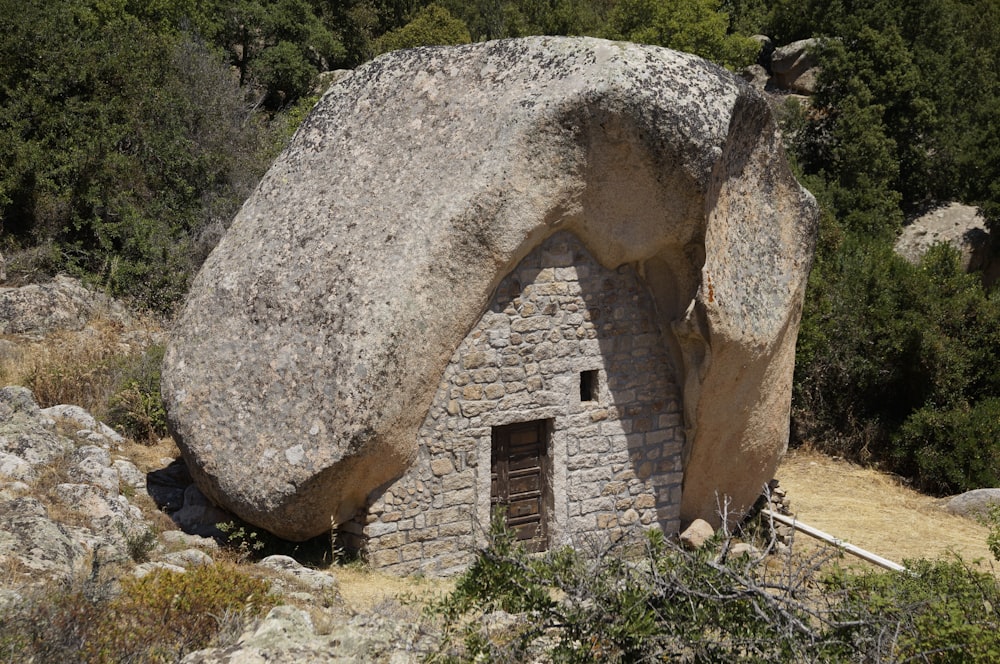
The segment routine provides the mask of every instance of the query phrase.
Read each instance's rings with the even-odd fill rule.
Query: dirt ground
[[[987,567],[994,561],[986,544],[987,528],[972,520],[952,515],[943,509],[944,500],[923,495],[906,486],[899,478],[807,450],[794,450],[784,459],[776,475],[791,504],[791,509],[797,519],[845,541],[897,562],[918,558],[936,559],[956,552],[966,561],[982,560]],[[797,537],[810,539],[800,533]],[[994,565],[999,573],[1000,565]]]

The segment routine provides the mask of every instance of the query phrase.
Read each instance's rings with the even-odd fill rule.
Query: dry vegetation
[[[105,419],[111,402],[129,366],[139,361],[147,351],[163,338],[164,332],[160,322],[152,318],[140,319],[129,325],[107,318],[97,318],[81,331],[57,331],[39,338],[2,334],[0,348],[0,385],[22,385],[32,390],[39,405],[43,408],[59,404],[71,404],[83,407],[99,419]]]
[[[843,540],[895,561],[922,558],[936,559],[954,552],[969,560],[993,560],[985,541],[989,530],[972,520],[952,515],[942,508],[943,501],[917,492],[897,477],[806,449],[790,451],[776,473],[783,488],[787,490],[792,510],[798,519]]]

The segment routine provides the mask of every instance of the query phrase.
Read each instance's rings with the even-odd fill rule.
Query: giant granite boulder
[[[575,234],[604,266],[634,265],[654,295],[660,328],[682,371],[686,440],[682,520],[702,517],[718,524],[717,505],[728,496],[733,510],[752,503],[786,447],[794,346],[816,227],[816,205],[790,174],[766,100],[743,82],[700,58],[664,49],[585,38],[535,38],[390,52],[358,69],[329,89],[245,205],[195,281],[165,357],[163,388],[172,427],[198,485],[210,498],[247,520],[288,539],[307,539],[353,517],[374,489],[404,472],[417,453],[417,433],[453,352],[481,315],[499,281],[547,237],[563,229]]]

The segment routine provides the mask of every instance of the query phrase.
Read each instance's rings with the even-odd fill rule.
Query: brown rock
[[[714,528],[706,521],[702,519],[695,519],[680,535],[680,541],[683,546],[690,550],[695,550],[699,549],[710,539],[714,536],[715,532]]]

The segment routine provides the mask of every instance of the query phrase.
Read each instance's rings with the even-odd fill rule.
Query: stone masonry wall
[[[534,420],[549,420],[552,511],[548,519],[550,546],[571,544],[589,536],[613,536],[620,527],[638,523],[675,533],[679,525],[684,437],[677,375],[656,327],[652,301],[640,278],[629,265],[611,271],[598,264],[574,236],[561,231],[533,251],[501,282],[486,312],[454,353],[420,433],[419,458],[405,475],[372,495],[367,512],[342,528],[342,534],[365,544],[372,565],[394,573],[452,574],[468,564],[490,521],[491,427]],[[597,400],[581,400],[580,372],[598,371]]]

